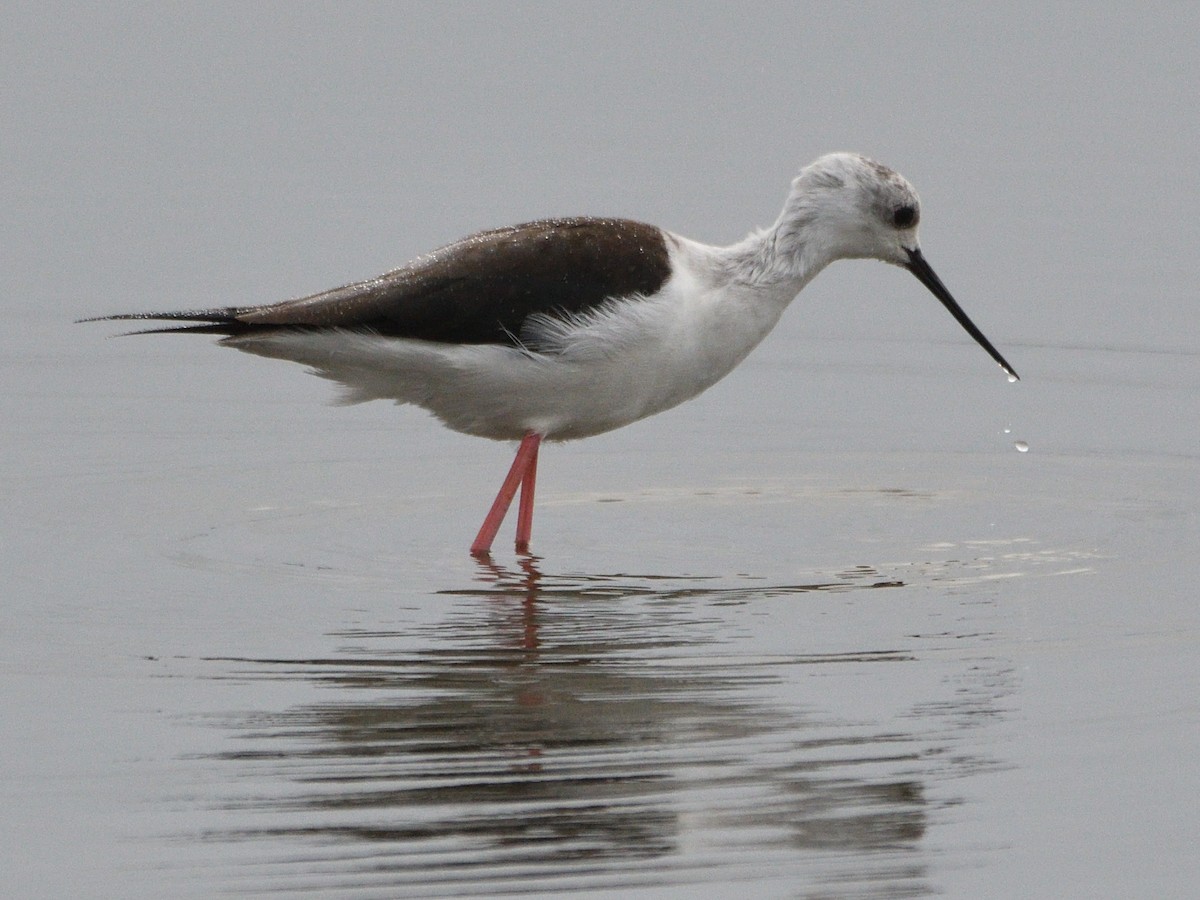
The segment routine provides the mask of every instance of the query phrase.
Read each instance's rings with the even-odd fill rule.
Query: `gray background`
[[[798,895],[1187,895],[1196,881],[1200,615],[1196,614],[1200,331],[1196,325],[1200,17],[1192,4],[654,4],[36,4],[9,4],[0,38],[4,110],[0,144],[0,416],[2,435],[0,885],[12,896],[148,896],[314,890],[336,895],[635,889],[654,895],[694,889]],[[513,560],[502,530],[496,570],[479,569],[464,550],[508,461],[508,448],[444,432],[418,410],[322,405],[332,391],[296,367],[230,353],[201,338],[105,339],[119,329],[71,320],[118,311],[266,302],[369,276],[476,229],[555,214],[621,214],[719,244],[773,220],[797,167],[829,149],[859,149],[902,171],[922,193],[924,251],[958,299],[1024,378],[1012,386],[909,275],[875,263],[840,263],[818,277],[742,369],[694,403],[619,432],[544,452],[534,563]]]

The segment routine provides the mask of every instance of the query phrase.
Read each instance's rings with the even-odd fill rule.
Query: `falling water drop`
[[[1020,440],[1015,441],[1013,445],[1017,451],[1023,453],[1028,452],[1029,448],[1029,444],[1027,442]]]
[[[1010,373],[1007,377],[1008,383],[1015,383],[1020,379],[1015,375]]]

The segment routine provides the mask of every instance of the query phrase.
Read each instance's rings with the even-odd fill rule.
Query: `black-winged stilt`
[[[640,222],[600,218],[552,219],[481,232],[432,252],[378,278],[275,304],[101,317],[195,323],[142,331],[226,334],[222,344],[260,355],[297,361],[344,387],[344,403],[383,399],[425,407],[453,430],[489,438],[521,441],[514,462],[472,545],[472,554],[486,554],[519,487],[521,491],[515,546],[528,549],[540,441],[585,438],[620,427],[695,397],[733,369],[771,330],[788,304],[822,268],[840,258],[874,258],[909,269],[1011,377],[1017,374],[961,309],[921,254],[918,240],[919,198],[909,183],[895,172],[858,154],[834,153],[820,158],[799,172],[776,222],[729,247],[708,246]]]

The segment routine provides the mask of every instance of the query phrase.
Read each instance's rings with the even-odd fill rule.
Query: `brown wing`
[[[569,315],[584,313],[611,298],[653,294],[669,278],[669,260],[663,232],[654,226],[620,219],[571,218],[545,220],[478,233],[446,246],[379,277],[308,296],[264,306],[106,317],[194,322],[200,324],[164,329],[230,334],[277,327],[370,329],[381,334],[455,343],[515,343],[526,319],[532,314]]]

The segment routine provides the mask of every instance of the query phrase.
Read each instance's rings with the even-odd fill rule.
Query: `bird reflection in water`
[[[536,651],[538,647],[537,618],[537,600],[543,576],[537,565],[539,558],[528,553],[518,554],[519,572],[514,572],[496,563],[489,553],[475,557],[479,573],[479,581],[492,584],[494,589],[504,596],[522,600],[523,648],[529,651]]]
[[[232,716],[225,722],[242,746],[215,758],[239,768],[233,782],[242,793],[224,807],[243,823],[210,837],[260,841],[273,849],[256,862],[253,877],[379,889],[450,894],[482,885],[516,891],[783,878],[785,884],[855,885],[913,896],[930,890],[922,842],[930,812],[922,769],[945,764],[947,737],[922,736],[918,718],[853,723],[817,712],[830,679],[912,662],[909,655],[887,651],[765,659],[731,650],[725,603],[750,601],[754,589],[701,578],[544,574],[536,557],[523,556],[512,569],[481,558],[471,587],[443,592],[447,612],[436,624],[338,632],[342,647],[329,659],[236,661],[240,677],[303,680],[319,688],[312,701],[280,711]],[[878,584],[868,572],[858,588]]]

